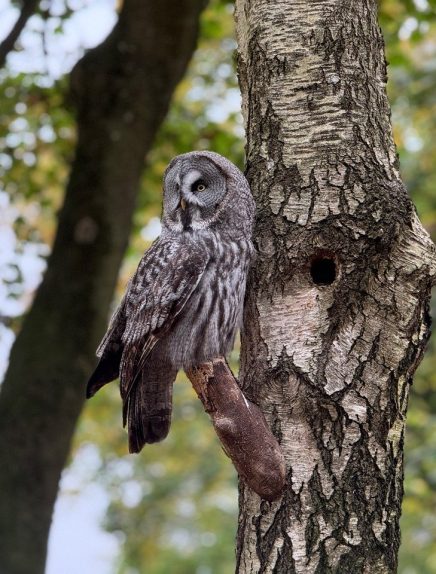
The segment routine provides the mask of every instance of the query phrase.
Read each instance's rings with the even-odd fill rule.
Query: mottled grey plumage
[[[102,386],[119,376],[123,408],[123,421],[128,423],[130,452],[139,452],[144,444],[162,440],[167,435],[170,425],[173,382],[179,369],[192,367],[216,357],[225,355],[232,349],[236,332],[241,323],[247,272],[253,252],[251,237],[254,213],[254,202],[245,177],[230,161],[215,153],[206,151],[183,154],[173,159],[164,174],[162,233],[143,257],[97,351],[100,361],[88,384],[87,397],[91,396]]]

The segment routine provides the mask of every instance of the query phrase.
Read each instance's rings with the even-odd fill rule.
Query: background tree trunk
[[[237,31],[239,46],[239,71],[247,136],[247,175],[258,206],[256,233],[258,260],[252,272],[248,292],[242,350],[241,383],[246,396],[261,407],[283,449],[288,469],[287,489],[279,502],[264,502],[241,482],[237,570],[241,573],[379,573],[396,572],[402,492],[404,426],[409,386],[429,336],[428,302],[435,271],[434,247],[421,225],[400,179],[385,90],[386,70],[376,0],[327,0],[320,2],[272,3],[265,0],[237,0]]]
[[[58,232],[44,279],[12,351],[9,368],[0,393],[0,458],[2,465],[0,476],[0,571],[4,574],[39,573],[44,571],[47,538],[60,475],[67,457],[73,432],[85,398],[85,384],[95,361],[95,349],[104,330],[120,264],[127,244],[144,158],[165,115],[174,89],[184,72],[196,45],[199,15],[205,4],[205,0],[161,0],[125,0],[117,25],[105,42],[85,55],[71,74],[72,96],[78,110],[78,143],[64,205],[60,214]]]

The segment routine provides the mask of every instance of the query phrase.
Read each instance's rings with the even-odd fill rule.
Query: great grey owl
[[[86,397],[90,397],[105,384],[119,377],[123,409],[123,424],[128,423],[130,452],[139,452],[145,444],[160,441],[168,435],[171,419],[173,383],[179,368],[190,368],[219,356],[224,356],[232,349],[236,332],[241,323],[247,272],[254,251],[251,238],[255,204],[245,177],[231,162],[214,152],[195,151],[178,156],[171,161],[164,175],[162,233],[142,258],[122,300],[97,351],[99,362],[88,383]]]

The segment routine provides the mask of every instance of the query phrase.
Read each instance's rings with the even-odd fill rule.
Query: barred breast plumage
[[[193,241],[202,241],[207,262],[200,281],[183,310],[179,315],[166,339],[162,343],[162,350],[167,353],[168,361],[178,368],[188,368],[215,357],[227,355],[233,347],[236,332],[241,326],[246,277],[252,251],[251,244],[246,240],[221,242],[214,233],[207,237],[193,237]]]

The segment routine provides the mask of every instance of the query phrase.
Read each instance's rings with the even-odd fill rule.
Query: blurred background
[[[237,521],[237,487],[235,471],[219,445],[203,409],[187,381],[180,377],[175,388],[175,409],[171,433],[164,443],[147,447],[139,456],[128,456],[126,434],[121,427],[120,402],[117,385],[110,385],[87,403],[77,428],[69,463],[64,471],[50,537],[47,574],[168,574],[226,574],[234,570],[234,539]],[[113,0],[41,0],[39,11],[30,19],[0,73],[0,379],[6,372],[10,348],[43,274],[54,237],[56,221],[76,143],[75,117],[66,97],[68,74],[85,50],[100,44],[116,23],[119,4]],[[131,241],[120,273],[117,295],[118,301],[145,248],[160,232],[161,173],[172,156],[194,149],[212,149],[227,156],[243,167],[244,135],[234,61],[233,2],[212,0],[202,17],[199,45],[185,78],[178,86],[168,116],[162,126],[144,171]],[[404,179],[426,229],[436,238],[436,0],[380,0],[380,17],[386,44],[394,132]],[[406,441],[405,495],[402,520],[402,542],[399,571],[403,574],[436,574],[436,343],[432,341],[416,376],[410,400]],[[0,0],[0,41],[9,33],[20,12],[15,2]],[[237,370],[237,349],[231,358]]]

